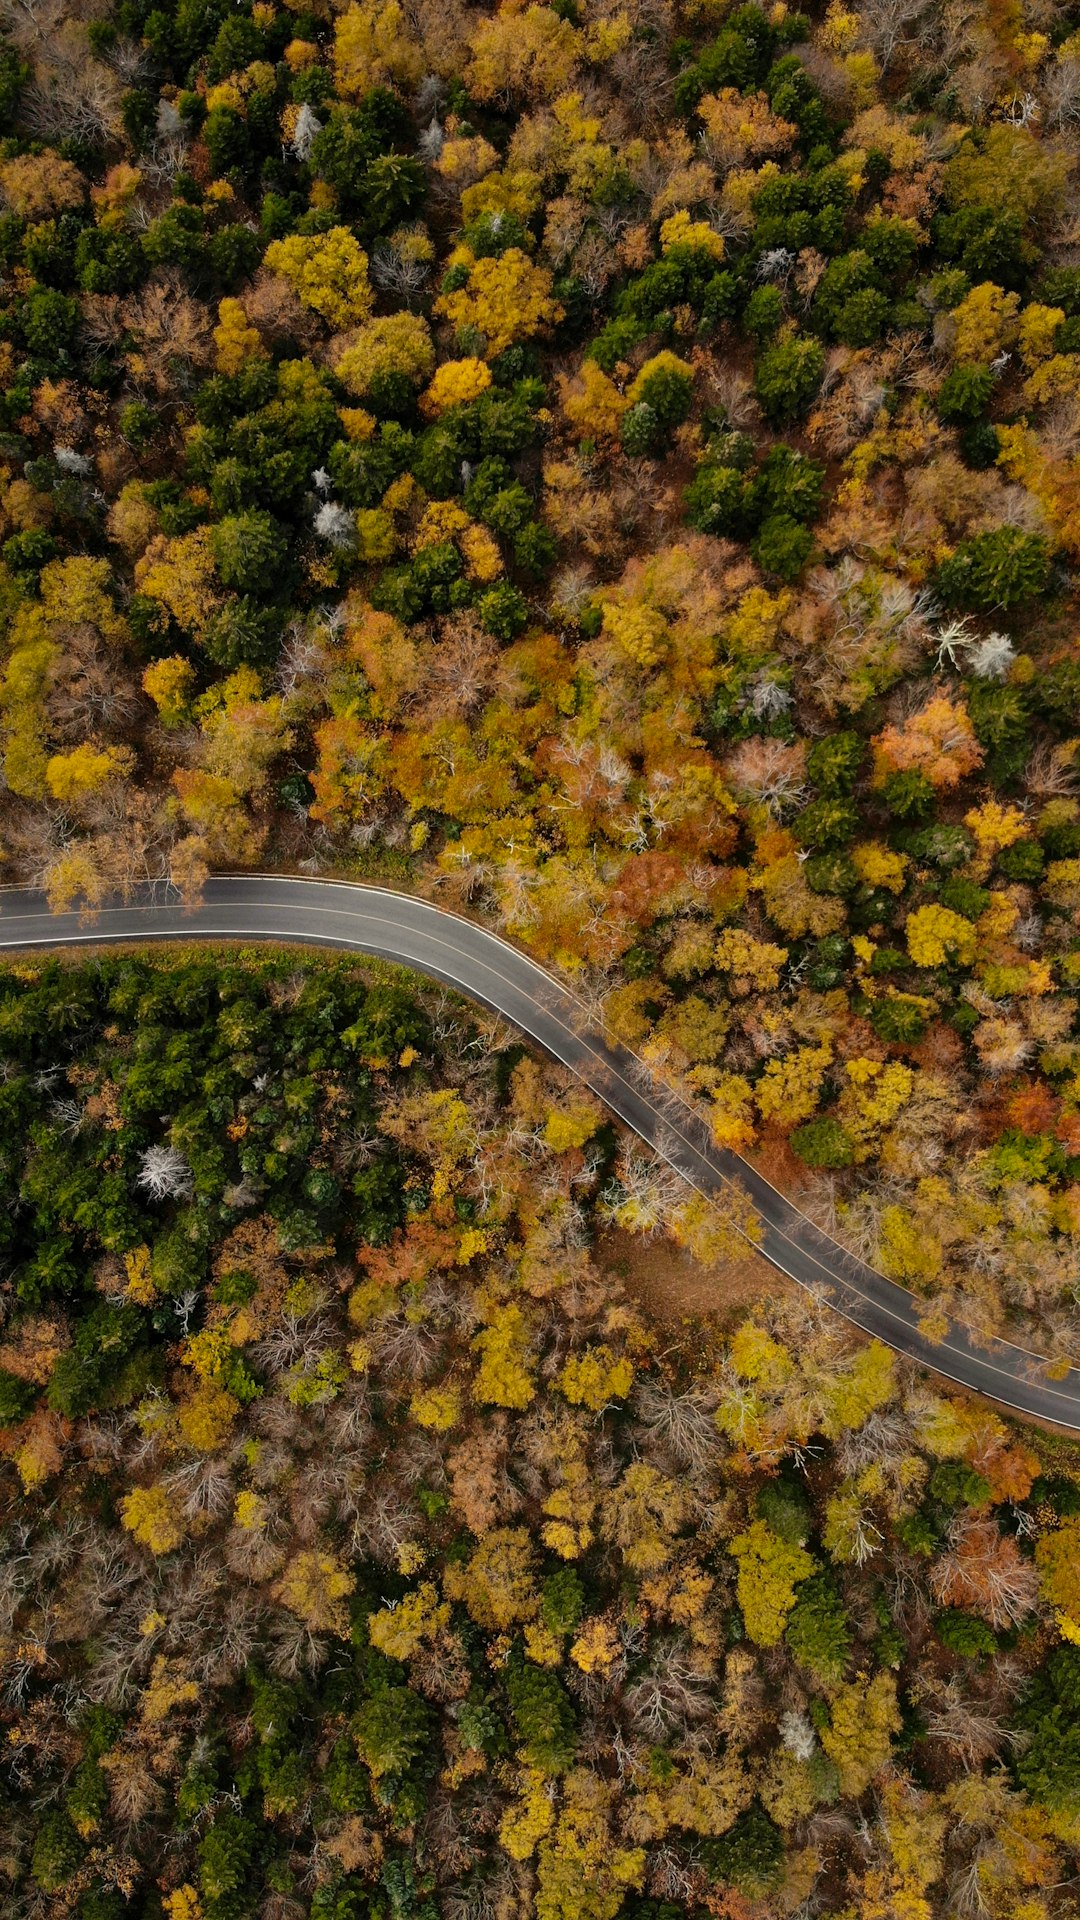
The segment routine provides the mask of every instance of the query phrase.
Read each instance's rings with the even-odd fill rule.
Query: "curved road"
[[[703,1122],[659,1084],[633,1055],[588,1030],[575,996],[525,955],[479,925],[410,896],[371,886],[269,875],[212,877],[199,904],[186,909],[169,888],[148,889],[127,904],[106,905],[86,924],[74,913],[52,915],[40,893],[0,888],[0,950],[169,939],[274,940],[363,952],[402,964],[445,983],[503,1016],[569,1068],[692,1186],[708,1196],[736,1182],[752,1202],[761,1222],[760,1250],[775,1266],[871,1335],[930,1369],[1014,1409],[1080,1432],[1080,1368],[1054,1380],[1041,1357],[1002,1341],[979,1347],[955,1324],[934,1344],[919,1331],[920,1303],[909,1292],[859,1261],[822,1232],[747,1162],[714,1146]]]

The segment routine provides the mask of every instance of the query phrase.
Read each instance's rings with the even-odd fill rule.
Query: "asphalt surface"
[[[198,904],[186,909],[168,888],[147,890],[128,904],[103,906],[89,923],[75,913],[52,915],[42,895],[27,890],[0,889],[0,950],[162,940],[286,941],[377,955],[437,979],[497,1012],[566,1066],[693,1187],[709,1196],[735,1183],[751,1200],[761,1223],[759,1250],[776,1267],[867,1333],[937,1373],[1021,1413],[1080,1432],[1080,1368],[1053,1380],[1047,1361],[1005,1341],[979,1346],[957,1325],[933,1343],[918,1330],[923,1305],[905,1289],[863,1264],[823,1233],[746,1161],[714,1146],[702,1121],[669,1093],[632,1054],[588,1030],[583,1010],[572,994],[520,951],[478,925],[418,899],[376,887],[281,876],[251,875],[211,877]]]

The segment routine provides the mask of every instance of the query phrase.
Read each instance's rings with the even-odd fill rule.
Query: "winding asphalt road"
[[[776,1267],[866,1332],[939,1374],[1022,1413],[1080,1432],[1080,1368],[1051,1379],[1047,1361],[1005,1341],[977,1346],[958,1325],[933,1343],[919,1331],[920,1303],[908,1291],[866,1266],[822,1232],[747,1162],[714,1146],[703,1122],[656,1081],[633,1055],[590,1031],[574,995],[522,953],[479,925],[416,898],[371,886],[269,875],[212,877],[199,904],[186,909],[168,888],[147,890],[127,904],[105,905],[88,924],[75,913],[51,915],[42,894],[0,888],[0,950],[162,940],[284,941],[362,952],[412,967],[496,1011],[565,1065],[694,1188],[709,1196],[736,1183],[750,1199],[762,1225],[759,1249]]]

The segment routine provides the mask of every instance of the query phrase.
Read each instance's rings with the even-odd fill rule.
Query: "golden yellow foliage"
[[[621,420],[629,405],[628,399],[595,361],[585,358],[574,377],[559,373],[557,379],[562,409],[576,437],[609,440],[617,439]]]
[[[143,689],[154,702],[163,726],[172,729],[188,724],[191,717],[191,699],[196,683],[195,671],[191,663],[181,655],[172,655],[152,661],[145,670],[142,679]]]
[[[524,1861],[531,1857],[541,1839],[551,1830],[555,1820],[554,1796],[549,1778],[540,1769],[524,1769],[522,1788],[519,1797],[504,1813],[499,1829],[499,1843],[513,1860]]]
[[[566,1777],[558,1820],[539,1845],[535,1907],[537,1920],[613,1920],[624,1903],[627,1887],[642,1887],[646,1857],[644,1847],[619,1847],[609,1824],[611,1791],[596,1773],[583,1768],[574,1770]]]
[[[169,1920],[204,1920],[204,1911],[196,1889],[189,1883],[185,1883],[163,1897],[162,1905]]]
[[[796,1584],[814,1572],[814,1559],[802,1547],[781,1539],[761,1518],[752,1522],[748,1529],[731,1540],[728,1550],[738,1563],[738,1597],[750,1638],[761,1646],[773,1646],[779,1641],[796,1598]]]
[[[571,1405],[582,1405],[597,1414],[612,1401],[625,1398],[633,1386],[634,1374],[633,1364],[626,1356],[616,1357],[606,1345],[590,1345],[568,1358],[558,1377],[558,1388]]]
[[[596,1132],[604,1117],[597,1105],[586,1096],[578,1095],[569,1100],[566,1105],[552,1109],[548,1114],[543,1129],[543,1141],[553,1151],[559,1153],[583,1147]]]
[[[892,1738],[900,1732],[903,1724],[897,1701],[896,1682],[890,1673],[880,1672],[869,1678],[863,1673],[850,1683],[838,1685],[830,1700],[831,1724],[820,1734],[823,1748],[839,1769],[843,1792],[857,1797],[862,1794],[876,1775],[889,1762]]]
[[[48,216],[83,206],[86,195],[86,181],[75,165],[51,149],[36,155],[28,153],[7,159],[0,167],[0,189],[8,206],[15,213],[31,220],[42,220]]]
[[[660,229],[661,252],[666,253],[676,247],[685,247],[709,254],[717,261],[723,259],[725,251],[723,237],[705,221],[695,221],[685,209],[679,209],[662,223]]]
[[[188,534],[171,538],[158,534],[151,540],[135,568],[136,585],[142,594],[159,602],[183,630],[198,635],[221,602],[221,594],[211,540],[211,528],[203,526]]]
[[[206,1381],[187,1399],[181,1403],[178,1416],[179,1427],[188,1444],[200,1451],[213,1452],[224,1444],[240,1409],[239,1403],[231,1393]]]
[[[235,376],[250,358],[266,359],[267,355],[257,328],[249,324],[245,309],[238,299],[226,297],[219,302],[219,319],[214,334],[216,371],[230,377]]]
[[[405,12],[397,0],[356,0],[335,21],[334,71],[338,92],[346,99],[359,100],[375,85],[399,83],[410,90],[420,82],[427,67],[422,52],[408,26]]]
[[[183,1680],[181,1663],[159,1653],[154,1659],[149,1679],[140,1701],[140,1717],[147,1726],[160,1723],[175,1707],[192,1704],[198,1700],[200,1691],[198,1683],[190,1679]]]
[[[293,234],[268,246],[265,264],[288,282],[303,305],[317,313],[337,330],[364,320],[371,311],[373,297],[367,274],[368,258],[349,228],[336,226],[323,233],[311,235]]]
[[[329,1632],[346,1640],[350,1630],[349,1613],[344,1601],[355,1590],[356,1577],[332,1552],[313,1549],[298,1552],[290,1559],[273,1590],[275,1599],[304,1621],[313,1632]]]
[[[778,1059],[769,1060],[755,1088],[757,1105],[764,1119],[774,1119],[784,1126],[795,1126],[812,1115],[816,1109],[821,1082],[833,1056],[832,1046],[826,1042],[816,1047],[803,1047]]]
[[[437,370],[420,401],[421,411],[429,418],[436,417],[457,406],[470,403],[491,387],[493,378],[486,362],[473,356],[445,362]]]
[[[339,377],[352,394],[363,398],[375,382],[393,374],[403,375],[418,385],[429,377],[435,362],[435,352],[429,327],[421,316],[401,311],[371,321],[361,329],[338,359],[336,369]]]
[[[529,1329],[521,1308],[513,1303],[496,1309],[488,1326],[475,1337],[472,1345],[482,1359],[472,1387],[473,1398],[481,1405],[492,1405],[519,1410],[530,1404],[535,1395],[536,1385],[525,1364],[529,1351]]]
[[[607,1617],[599,1616],[583,1621],[570,1650],[570,1658],[584,1673],[609,1672],[620,1654],[620,1642],[616,1625]]]
[[[603,633],[610,638],[629,661],[636,666],[645,669],[657,666],[664,657],[669,639],[667,624],[658,609],[641,603],[609,603],[603,607]]]
[[[788,958],[788,950],[759,940],[739,927],[727,927],[719,934],[714,951],[714,963],[717,969],[730,975],[732,991],[738,994],[773,991],[779,986],[780,970]]]
[[[461,1414],[461,1395],[453,1384],[422,1389],[413,1394],[410,1403],[410,1416],[421,1426],[429,1430],[440,1432],[447,1431],[456,1424]]]
[[[908,917],[905,928],[908,951],[915,965],[932,968],[952,964],[968,965],[975,959],[976,931],[973,923],[954,911],[938,904],[928,904],[913,911]]]
[[[371,1644],[387,1656],[403,1661],[410,1659],[420,1646],[436,1639],[449,1623],[451,1610],[449,1604],[440,1600],[437,1589],[431,1582],[424,1582],[421,1586],[405,1596],[396,1606],[371,1614],[368,1619],[368,1636]]]
[[[172,1506],[166,1489],[159,1484],[145,1488],[137,1487],[120,1501],[121,1524],[141,1544],[147,1546],[156,1555],[166,1554],[179,1546],[185,1536],[183,1526]]]
[[[468,279],[464,287],[440,296],[435,303],[435,311],[444,315],[455,329],[475,329],[485,338],[487,359],[492,359],[516,341],[528,340],[563,318],[563,309],[552,294],[552,276],[547,269],[533,264],[519,248],[511,247],[498,258],[475,258],[466,247],[457,249],[451,263],[468,267]]]
[[[851,855],[854,866],[861,880],[871,887],[882,887],[897,894],[903,891],[908,864],[907,856],[889,849],[877,842],[864,842],[852,848]]]
[[[464,74],[470,92],[479,102],[508,101],[515,95],[534,100],[552,99],[568,85],[580,53],[582,35],[570,22],[545,5],[533,4],[525,6],[504,0],[492,18],[482,19],[471,34],[471,57]]]
[[[503,1633],[536,1617],[540,1599],[535,1584],[535,1552],[528,1528],[493,1528],[483,1537],[465,1567],[447,1564],[443,1579],[443,1589],[447,1599],[463,1601],[477,1625]]]
[[[731,1363],[741,1378],[752,1381],[764,1380],[775,1386],[783,1384],[793,1376],[794,1364],[788,1350],[755,1321],[750,1319],[741,1323],[732,1336],[729,1349]]]
[[[955,360],[960,363],[979,363],[991,361],[1004,349],[1012,345],[1017,335],[1017,320],[1020,304],[1019,296],[1014,292],[1007,293],[992,282],[984,282],[976,286],[950,314],[954,330],[953,348]]]
[[[128,776],[135,765],[135,755],[129,747],[119,746],[99,749],[86,742],[68,752],[51,756],[46,764],[45,779],[50,794],[57,801],[77,807],[80,801],[102,790],[114,780]]]

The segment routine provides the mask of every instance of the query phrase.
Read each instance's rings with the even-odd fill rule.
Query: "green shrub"
[[[813,553],[814,543],[812,534],[788,513],[776,513],[766,519],[751,546],[753,558],[764,573],[786,583],[794,582],[804,570]]]
[[[477,611],[484,628],[500,641],[509,642],[518,636],[529,625],[529,612],[528,605],[521,593],[508,582],[500,582],[482,594],[477,604]]]
[[[987,614],[1010,610],[1030,603],[1046,591],[1050,575],[1050,546],[1042,535],[1029,534],[1014,526],[1001,526],[961,541],[952,555],[937,568],[933,587],[945,605]]]
[[[565,1566],[558,1569],[544,1580],[541,1596],[541,1615],[545,1625],[554,1633],[569,1634],[577,1627],[585,1612],[585,1596],[580,1578],[573,1566]]]
[[[870,1023],[878,1037],[889,1044],[904,1045],[915,1045],[926,1031],[928,1017],[924,1005],[913,996],[896,995],[874,1000],[869,1011]]]
[[[958,1608],[947,1608],[938,1613],[935,1618],[935,1628],[942,1645],[962,1658],[992,1658],[998,1651],[997,1639],[990,1627],[981,1618]]]
[[[784,1855],[784,1842],[780,1831],[757,1802],[749,1810],[740,1814],[724,1836],[707,1839],[699,1843],[700,1858],[713,1885],[731,1885],[744,1894],[760,1897],[778,1877]]]
[[[61,1893],[81,1867],[85,1850],[65,1812],[58,1811],[46,1815],[39,1826],[34,1842],[31,1860],[31,1872],[39,1888],[47,1894]]]
[[[937,406],[941,419],[950,424],[959,424],[977,420],[986,410],[994,391],[996,377],[988,366],[963,364],[953,368],[946,376],[938,393]]]
[[[387,1686],[372,1695],[352,1718],[351,1728],[358,1752],[377,1782],[385,1775],[403,1775],[429,1748],[431,1726],[430,1711],[424,1701],[407,1686]]]
[[[865,745],[860,736],[849,730],[828,734],[812,743],[807,755],[807,772],[810,779],[823,793],[834,794],[850,793],[854,787],[865,753]]]
[[[841,1123],[830,1116],[821,1116],[802,1125],[792,1133],[790,1141],[792,1148],[807,1165],[817,1168],[839,1169],[851,1165],[854,1159],[853,1143]]]
[[[36,1402],[37,1390],[35,1386],[0,1367],[0,1427],[8,1427],[18,1424],[28,1416]]]
[[[577,1742],[576,1721],[571,1702],[561,1681],[552,1670],[526,1663],[508,1672],[506,1684],[512,1719],[527,1762],[548,1774],[561,1774],[572,1764]]]
[[[860,822],[859,809],[853,801],[833,792],[809,803],[798,816],[794,824],[795,835],[801,846],[818,849],[834,847],[851,839],[858,829]]]
[[[773,426],[789,425],[803,414],[817,391],[824,371],[825,357],[821,343],[812,337],[803,335],[776,344],[759,355],[755,365],[754,388],[763,412]]]
[[[776,286],[767,284],[756,288],[751,295],[744,310],[743,323],[746,330],[760,347],[775,335],[785,318],[785,308],[782,294]]]
[[[254,1890],[251,1886],[251,1871],[255,1856],[257,1833],[252,1821],[226,1808],[217,1812],[213,1825],[207,1831],[198,1846],[199,1886],[211,1920],[231,1920],[232,1914],[246,1912],[254,1899]]]
[[[264,592],[268,581],[273,582],[280,574],[286,561],[287,543],[285,533],[273,516],[263,511],[253,509],[223,518],[212,530],[211,541],[216,562],[223,584],[241,593]]]
[[[815,1575],[800,1584],[796,1601],[785,1630],[785,1638],[796,1660],[825,1682],[841,1678],[848,1660],[853,1642],[845,1608],[832,1574],[826,1571]]]

